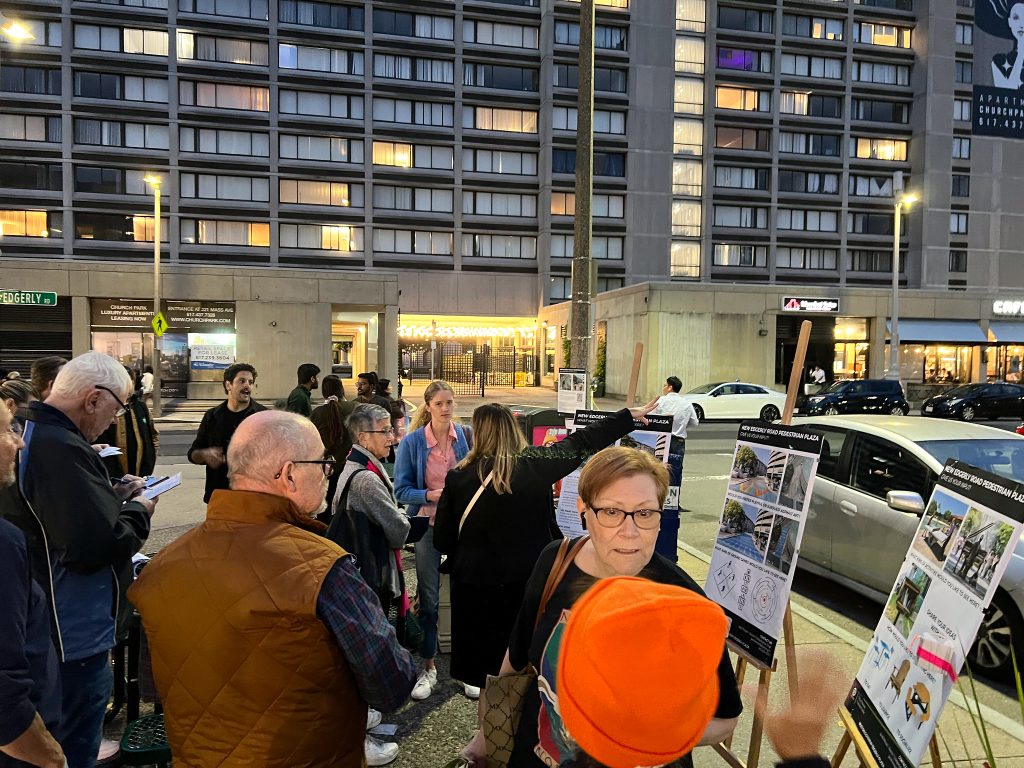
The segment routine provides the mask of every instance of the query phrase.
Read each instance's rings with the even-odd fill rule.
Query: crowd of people
[[[93,768],[113,680],[109,654],[133,609],[141,616],[171,751],[178,766],[382,766],[397,757],[399,744],[377,740],[367,733],[408,700],[428,700],[437,687],[439,589],[443,573],[451,577],[451,675],[479,705],[479,731],[465,734],[464,765],[487,766],[484,695],[488,677],[535,671],[514,736],[508,766],[580,766],[691,765],[690,750],[729,738],[743,709],[725,645],[726,617],[682,568],[654,552],[669,480],[665,466],[645,452],[612,445],[659,407],[678,417],[683,440],[691,417],[672,402],[679,380],[668,379],[665,398],[618,412],[545,448],[528,445],[511,410],[495,403],[478,407],[467,426],[455,417],[455,394],[445,381],[431,382],[406,431],[407,407],[374,372],[359,374],[356,398],[347,399],[341,380],[304,363],[284,409],[268,409],[253,400],[257,371],[244,362],[223,371],[225,400],[205,413],[188,453],[189,462],[205,466],[206,519],[159,552],[134,579],[131,560],[146,541],[157,502],[142,491],[155,462],[157,433],[144,400],[144,383],[112,358],[93,351],[70,360],[43,361],[29,382],[16,379],[0,383],[0,701],[0,766]],[[767,723],[780,757],[794,766],[825,766],[816,753],[831,713],[827,686],[819,685]],[[555,523],[551,486],[581,466],[577,510],[588,534],[566,541]],[[407,590],[402,553],[410,545],[415,554],[416,600]],[[107,437],[122,453],[103,459]],[[806,665],[804,675],[827,675],[826,667]],[[321,387],[325,402],[314,409],[311,393]]]

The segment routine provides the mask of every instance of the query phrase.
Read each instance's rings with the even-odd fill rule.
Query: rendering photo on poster
[[[1022,80],[1024,48],[1024,4],[1015,0],[977,0],[973,37],[974,55],[973,78],[972,130],[975,135],[999,136],[1013,138],[1024,138],[1024,84]]]
[[[748,420],[740,425],[705,593],[724,609],[731,620],[729,639],[733,645],[754,661],[770,666],[779,640],[822,443],[821,436],[797,427]]]
[[[911,768],[922,763],[946,700],[953,688],[991,600],[1024,527],[1023,485],[951,459],[940,475],[885,606],[845,706],[881,768]]]
[[[634,424],[635,430],[619,440],[616,445],[634,448],[648,452],[663,463],[667,463],[672,427],[672,416],[648,415],[646,425],[636,420]],[[562,480],[556,514],[556,522],[564,535],[571,538],[582,535],[584,531],[576,503],[578,496],[578,482],[582,467],[576,470]],[[575,413],[570,431],[583,428],[614,414],[610,412],[581,410]]]

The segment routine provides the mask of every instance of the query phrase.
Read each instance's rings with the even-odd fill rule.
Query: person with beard
[[[223,372],[223,383],[227,397],[224,402],[208,410],[204,415],[188,453],[188,459],[191,463],[206,466],[206,478],[203,502],[208,504],[215,489],[228,489],[228,467],[226,457],[229,442],[241,423],[250,416],[267,409],[251,398],[256,385],[256,368],[246,363],[234,363]]]
[[[150,561],[128,593],[140,613],[150,645],[155,682],[164,710],[166,732],[175,763],[201,768],[227,765],[259,765],[268,768],[315,765],[362,768],[368,707],[392,712],[406,700],[415,682],[415,666],[409,653],[401,647],[377,599],[359,573],[351,555],[322,535],[327,528],[314,518],[324,509],[327,480],[335,467],[311,421],[295,414],[268,410],[243,421],[228,447],[230,489],[213,492],[205,521],[169,545]]]
[[[308,417],[312,415],[311,392],[318,387],[318,376],[320,372],[319,367],[312,363],[304,363],[297,368],[297,379],[298,383],[287,398],[286,410]]]

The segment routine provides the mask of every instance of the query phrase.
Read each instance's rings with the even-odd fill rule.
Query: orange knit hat
[[[633,577],[613,577],[599,580],[574,606],[563,636],[557,670],[557,688],[560,712],[566,729],[583,752],[611,768],[664,765],[688,753],[699,741],[719,702],[717,670],[723,652],[728,623],[720,606],[689,590]]]

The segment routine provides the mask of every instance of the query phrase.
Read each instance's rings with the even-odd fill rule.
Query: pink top
[[[454,422],[450,422],[448,435],[445,444],[438,443],[429,424],[424,429],[426,442],[428,449],[425,471],[426,491],[443,490],[447,473],[457,465],[454,447],[457,437]],[[428,503],[421,506],[418,512],[418,516],[428,516],[432,527],[436,511],[436,503]]]

